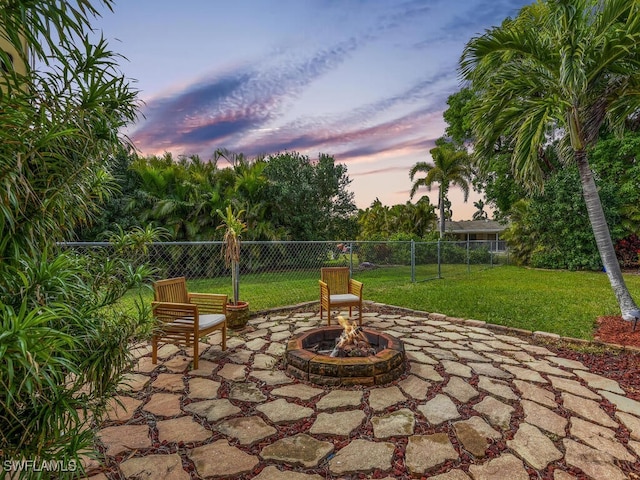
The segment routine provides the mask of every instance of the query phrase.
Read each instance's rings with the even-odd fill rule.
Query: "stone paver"
[[[299,384],[297,385],[288,385],[274,389],[272,392],[273,395],[296,398],[304,400],[308,400],[326,392],[323,389],[309,386],[304,384]]]
[[[217,393],[221,383],[219,382],[204,378],[191,378],[189,381],[189,398],[204,398],[208,399],[217,397]]]
[[[406,450],[406,459],[407,467],[411,475],[416,476],[424,474],[426,471],[448,460],[454,460],[458,458],[458,454],[451,444],[447,435],[443,433],[438,433],[431,435],[417,435],[409,438]]]
[[[631,439],[640,440],[640,418],[636,416],[623,412],[616,412],[616,416],[625,426],[629,430]]]
[[[143,406],[143,409],[148,412],[152,413],[157,416],[172,417],[181,414],[180,405],[180,397],[169,393],[158,393],[153,395],[152,395],[148,403]]]
[[[391,437],[412,435],[414,432],[415,420],[414,413],[408,409],[404,408],[399,410],[392,412],[382,416],[373,417],[371,420],[373,427],[375,438],[387,438]]]
[[[500,479],[519,480],[529,480],[529,476],[522,461],[516,457],[510,454],[505,454],[501,456],[481,465],[470,465],[469,470],[474,480],[496,480]]]
[[[505,371],[492,365],[487,363],[473,362],[469,362],[468,365],[476,374],[492,377],[503,379],[508,379],[512,377],[512,374]]]
[[[567,420],[551,410],[535,402],[524,400],[521,402],[525,415],[524,421],[543,429],[560,437],[565,437],[565,428],[567,424]]]
[[[457,437],[467,451],[479,458],[484,456],[485,452],[489,445],[489,440],[495,440],[501,438],[502,434],[491,427],[483,420],[479,417],[475,416],[467,420],[459,421],[454,423],[454,430]]]
[[[149,427],[146,425],[126,425],[122,426],[103,428],[97,435],[106,448],[106,454],[114,456],[125,451],[151,447],[151,440],[149,434]]]
[[[567,409],[586,419],[596,422],[607,427],[617,428],[617,423],[611,419],[601,407],[599,403],[566,392],[562,392],[563,406]]]
[[[184,410],[195,415],[206,418],[210,422],[215,422],[223,418],[234,415],[242,411],[240,408],[234,405],[227,399],[215,399],[213,400],[209,400],[190,403],[184,407]]]
[[[329,462],[329,470],[334,474],[340,475],[351,472],[368,472],[376,469],[387,470],[391,469],[391,461],[395,448],[392,443],[384,442],[373,442],[360,439],[356,439],[340,450],[336,454]]]
[[[137,373],[129,373],[124,375],[122,380],[118,386],[118,390],[125,392],[138,392],[142,390],[146,384],[150,381],[150,377],[146,375]]]
[[[258,403],[265,401],[267,398],[266,396],[257,385],[251,382],[239,382],[241,383],[236,383],[231,386],[229,397],[234,400]]]
[[[587,388],[582,385],[577,381],[559,377],[549,375],[548,377],[550,381],[554,388],[571,393],[572,394],[598,401],[601,399],[600,395]]]
[[[141,400],[125,396],[118,396],[110,400],[107,408],[106,415],[107,420],[114,421],[125,421],[130,419],[134,414],[137,408],[142,404]]]
[[[184,388],[184,376],[180,374],[166,373],[160,373],[152,384],[153,387],[156,388],[173,392],[181,392]]]
[[[158,421],[156,425],[158,430],[158,438],[160,442],[182,442],[187,443],[191,442],[195,443],[203,441],[211,437],[212,432],[195,421],[193,417],[189,415],[173,419]]]
[[[424,380],[414,375],[409,375],[408,377],[398,382],[399,388],[407,395],[418,400],[423,400],[427,398],[428,393],[431,383]]]
[[[583,363],[560,357],[546,348],[512,335],[504,328],[433,313],[385,314],[367,304],[363,322],[404,340],[410,370],[386,386],[319,386],[300,381],[284,372],[282,353],[291,335],[324,324],[316,311],[283,312],[252,318],[244,330],[229,332],[227,351],[221,351],[219,336],[211,346],[202,344],[199,370],[192,370],[192,350],[162,346],[158,365],[151,364],[149,345],[135,345],[136,365],[125,377],[130,386],[119,385],[122,407],[111,401],[98,436],[107,457],[106,467],[95,461],[83,461],[91,480],[111,478],[195,478],[265,480],[318,480],[322,478],[382,477],[386,480],[424,477],[439,480],[487,480],[545,478],[556,480],[625,478],[625,468],[640,463],[640,402],[628,397],[621,385],[604,375],[592,373]]]
[[[308,474],[285,470],[281,470],[274,466],[270,465],[263,469],[258,475],[254,477],[254,480],[324,480],[324,478],[316,474]]]
[[[542,388],[534,384],[519,380],[515,380],[513,383],[521,393],[522,398],[530,400],[551,408],[556,408],[557,406],[554,393],[544,388]]]
[[[475,405],[473,409],[486,417],[491,425],[497,426],[502,429],[507,429],[510,424],[512,414],[514,411],[514,407],[504,403],[490,396],[486,396],[483,400]]]
[[[607,378],[600,375],[593,374],[587,371],[580,370],[576,370],[575,374],[587,382],[590,388],[605,390],[617,394],[624,395],[625,393],[616,381]]]
[[[255,416],[247,417],[236,417],[219,422],[216,429],[225,435],[238,440],[240,444],[247,445],[252,444],[264,438],[272,435],[277,432],[276,428],[266,423],[261,417]]]
[[[352,406],[356,407],[361,405],[363,394],[361,391],[339,390],[334,390],[325,395],[317,402],[316,407],[320,410],[336,409],[335,408]],[[376,392],[375,390],[370,393]]]
[[[294,381],[283,372],[279,370],[257,370],[253,372],[252,371],[251,376],[263,382],[267,385],[278,385],[289,384]]]
[[[507,441],[507,445],[512,449],[529,464],[533,467],[539,470],[545,469],[549,463],[562,458],[562,453],[554,446],[553,442],[536,427],[526,423],[522,423],[512,440]]]
[[[259,459],[257,456],[248,454],[236,447],[230,445],[227,440],[221,439],[211,444],[196,448],[190,451],[188,455],[194,463],[197,472],[201,478],[213,476],[223,476],[232,478],[252,471],[259,464]]]
[[[640,402],[608,391],[600,390],[599,393],[617,407],[621,411],[635,415],[640,417]]]
[[[177,454],[170,454],[166,455],[149,455],[142,457],[132,458],[122,463],[121,469],[126,478],[143,479],[183,480],[190,480],[190,475],[182,468],[182,458]]]
[[[433,366],[420,363],[412,363],[410,367],[411,373],[423,379],[430,381],[438,382],[443,380],[443,377],[437,372]]]
[[[361,425],[365,418],[364,412],[360,410],[351,410],[347,411],[328,413],[319,413],[316,420],[309,430],[311,434],[320,434],[340,436],[348,436],[357,428]]]
[[[246,366],[241,364],[227,363],[217,372],[217,375],[227,380],[240,382],[245,380],[246,376]]]
[[[423,405],[419,405],[418,409],[425,417],[430,424],[437,425],[449,420],[455,419],[461,417],[454,402],[447,396],[442,394],[438,394],[434,398]]]
[[[305,434],[299,434],[292,437],[288,437],[278,440],[262,449],[260,456],[265,459],[270,459],[280,463],[286,463],[308,467],[314,467],[318,465],[320,461],[326,457],[332,452],[334,448],[332,442],[321,441]]]
[[[479,376],[478,388],[485,391],[493,395],[505,400],[516,400],[517,397],[507,382],[502,381],[483,376]]]
[[[547,383],[548,381],[541,376],[537,371],[530,368],[524,368],[514,365],[503,364],[501,368],[513,374],[516,379],[527,381],[541,383]]]
[[[451,375],[456,375],[462,377],[468,378],[472,377],[472,372],[471,368],[459,362],[447,360],[442,360],[441,363],[447,373]]]
[[[466,403],[479,395],[479,392],[466,381],[458,377],[453,376],[442,390],[442,391],[461,402]]]
[[[600,451],[605,452],[620,460],[632,462],[634,458],[626,449],[623,445],[619,443],[615,437],[615,431],[581,419],[577,417],[572,417],[570,421],[570,434],[581,440],[585,443]]]
[[[313,413],[313,409],[298,405],[281,398],[274,401],[263,404],[257,406],[256,409],[266,415],[271,422],[276,423],[293,422],[311,416]]]
[[[579,443],[571,439],[567,438],[563,440],[565,448],[565,460],[567,464],[580,468],[582,470],[593,479],[622,480],[627,479],[627,476],[615,465],[613,457],[605,452],[601,452],[597,450]]]

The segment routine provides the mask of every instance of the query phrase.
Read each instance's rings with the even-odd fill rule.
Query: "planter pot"
[[[239,301],[236,305],[232,304],[227,304],[227,326],[231,329],[237,330],[245,327],[249,319],[249,306],[248,302]]]

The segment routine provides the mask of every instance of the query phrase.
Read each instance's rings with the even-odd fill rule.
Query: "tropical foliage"
[[[540,188],[544,183],[545,163],[541,150],[556,140],[559,164],[577,166],[587,211],[599,252],[624,318],[629,319],[640,317],[640,313],[624,282],[588,158],[589,148],[595,145],[603,128],[621,133],[640,108],[640,53],[636,47],[640,39],[640,3],[619,0],[603,2],[598,0],[540,1],[522,9],[517,18],[504,20],[503,24],[471,40],[466,46],[461,61],[461,72],[478,94],[478,101],[472,109],[470,123],[475,141],[474,148],[479,167],[487,169],[497,146],[507,141],[512,153],[509,158],[514,178],[532,189]]]
[[[140,157],[131,154],[128,162],[119,164],[123,187],[121,195],[115,196],[106,207],[104,218],[113,218],[116,211],[129,220],[133,216],[133,224],[143,226],[148,223],[168,229],[173,240],[221,240],[223,232],[217,229],[222,219],[215,213],[230,205],[236,210],[243,210],[247,229],[243,237],[247,240],[328,240],[355,236],[355,207],[352,193],[348,191],[349,179],[344,165],[336,164],[331,156],[322,154],[314,161],[293,151],[249,160],[243,155],[218,149],[208,162],[195,155],[176,159],[171,155]],[[95,229],[79,233],[84,240],[97,239],[102,233]]]
[[[382,204],[378,198],[367,209],[359,211],[358,222],[360,231],[358,239],[363,240],[387,240],[400,239],[399,236],[417,239],[425,239],[434,229],[435,223],[437,218],[434,211],[435,207],[431,205],[428,197],[424,196],[415,203],[407,202],[403,204],[394,205],[390,207]]]
[[[54,242],[68,239],[79,226],[90,224],[100,201],[113,193],[115,186],[110,170],[112,159],[127,147],[117,132],[137,115],[136,93],[117,69],[118,56],[109,50],[105,39],[89,40],[90,21],[98,12],[89,0],[64,1],[5,1],[0,11],[0,33],[16,50],[27,67],[26,75],[15,71],[9,62],[4,62],[7,70],[0,78],[0,359],[0,449],[6,459],[75,460],[79,466],[80,454],[93,448],[93,431],[88,423],[98,418],[129,364],[129,342],[140,332],[148,329],[146,310],[121,312],[114,304],[128,288],[146,281],[150,271],[135,259],[151,231],[115,232],[119,240],[111,252],[79,254],[61,252]],[[22,471],[18,476],[38,477],[38,472]],[[110,9],[112,1],[104,0],[103,4]],[[60,476],[77,474],[60,472]]]

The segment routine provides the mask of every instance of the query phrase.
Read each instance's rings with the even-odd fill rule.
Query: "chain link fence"
[[[306,242],[286,241],[262,242],[244,241],[241,246],[240,275],[240,299],[249,302],[253,311],[317,300],[319,296],[318,280],[322,266],[349,266],[354,278],[367,282],[389,282],[405,283],[467,275],[473,272],[509,263],[509,254],[503,242],[489,241],[453,242],[449,241],[423,242],[404,241],[346,242]],[[145,257],[132,259],[134,263],[144,262],[154,267],[156,278],[187,277],[190,291],[227,293],[231,296],[232,289],[230,269],[225,264],[222,252],[223,242],[157,242],[149,245]],[[80,254],[87,254],[98,249],[112,249],[111,244],[103,242],[72,242],[61,244],[61,248],[70,249]]]

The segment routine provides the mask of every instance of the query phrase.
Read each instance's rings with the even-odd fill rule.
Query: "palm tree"
[[[471,122],[476,141],[474,151],[482,169],[484,159],[489,159],[497,143],[509,139],[513,152],[510,163],[517,178],[531,188],[541,187],[543,177],[542,160],[538,151],[554,142],[559,146],[559,157],[564,164],[575,163],[579,169],[581,183],[590,221],[601,257],[624,318],[628,320],[640,319],[640,312],[626,286],[619,266],[588,159],[588,149],[595,144],[603,126],[619,133],[623,131],[628,120],[637,117],[640,105],[640,50],[636,47],[640,42],[640,2],[624,0],[540,0],[534,4],[522,9],[517,18],[505,20],[502,24],[471,40],[466,46],[461,59],[461,74],[479,94],[479,100],[471,115]]]
[[[433,163],[425,162],[418,162],[411,169],[409,174],[411,181],[414,181],[410,193],[410,198],[414,197],[419,188],[425,186],[429,192],[436,183],[440,186],[438,192],[439,224],[440,237],[444,237],[447,199],[448,190],[451,185],[457,185],[463,191],[465,203],[469,194],[469,180],[470,176],[469,159],[467,152],[463,150],[457,150],[450,144],[442,143],[429,151],[433,159]],[[418,172],[425,173],[425,177],[413,180]]]
[[[481,199],[475,202],[474,201],[474,206],[477,210],[473,213],[472,220],[484,220],[488,219],[488,214],[484,211],[485,205],[484,201]]]

